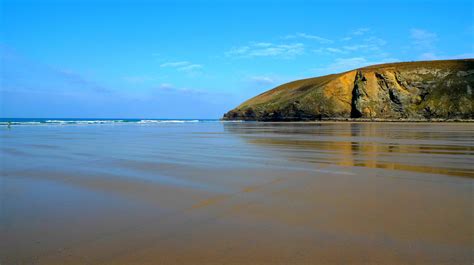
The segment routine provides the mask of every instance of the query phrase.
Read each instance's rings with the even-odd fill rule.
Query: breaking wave
[[[225,122],[215,119],[14,119],[0,118],[0,126],[4,126],[25,125],[87,125],[100,125],[105,124],[109,125],[128,124],[138,124],[142,125],[161,124],[174,123],[172,124],[181,123],[189,123],[212,122]]]

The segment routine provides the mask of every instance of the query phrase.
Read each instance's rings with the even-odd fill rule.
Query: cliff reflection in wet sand
[[[0,264],[297,264],[472,264],[473,220],[472,204],[474,128],[472,124],[388,123],[240,123],[196,122],[197,123],[140,125],[135,124],[68,126],[16,126],[9,130],[0,127]]]
[[[474,173],[469,165],[473,161],[470,155],[474,154],[474,148],[469,141],[464,145],[460,142],[456,144],[456,140],[463,141],[470,140],[470,132],[457,131],[453,135],[449,125],[441,124],[431,126],[411,124],[350,123],[315,124],[301,123],[267,123],[256,126],[249,124],[238,126],[226,125],[226,129],[231,132],[244,134],[243,138],[249,142],[279,150],[291,160],[315,163],[332,164],[342,166],[351,166],[388,169],[469,177],[474,177]]]

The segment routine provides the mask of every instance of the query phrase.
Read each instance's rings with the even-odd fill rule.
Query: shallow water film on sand
[[[196,121],[192,122],[91,122],[18,125],[0,126],[0,264],[472,264],[473,229],[474,125],[457,123],[271,123]]]

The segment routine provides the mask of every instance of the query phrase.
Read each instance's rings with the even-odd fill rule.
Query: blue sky
[[[145,1],[21,1],[1,0],[0,8],[0,117],[79,117],[102,118],[217,118],[246,99],[287,81],[339,72],[367,65],[386,62],[474,57],[474,13],[472,1]]]

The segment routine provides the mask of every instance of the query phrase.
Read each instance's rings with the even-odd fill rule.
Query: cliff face
[[[223,119],[230,120],[287,121],[345,118],[410,119],[473,119],[474,59],[457,60],[399,63],[371,66],[343,73],[296,81],[282,85],[259,95],[247,101],[224,115]]]

